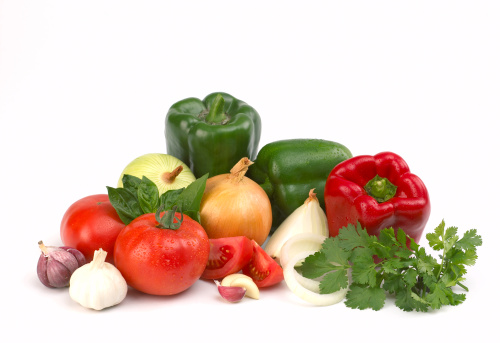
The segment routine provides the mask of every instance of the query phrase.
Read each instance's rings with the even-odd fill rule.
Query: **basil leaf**
[[[128,224],[134,219],[139,216],[143,214],[136,195],[127,189],[123,188],[114,188],[107,186],[108,196],[112,205],[115,209],[120,218],[124,224]]]
[[[175,204],[179,195],[183,192],[185,188],[180,188],[182,189],[177,189],[169,190],[164,193],[160,196],[160,206],[162,206],[164,210],[168,210],[172,208]]]
[[[141,179],[135,176],[129,175],[130,174],[125,174],[122,178],[123,188],[127,189],[133,193],[136,194],[140,184],[141,184]]]
[[[182,213],[188,216],[192,219],[198,222],[199,223],[201,222],[201,218],[199,210],[195,210],[197,211],[182,211]]]
[[[201,201],[206,186],[206,182],[208,178],[208,173],[207,173],[187,186],[177,199],[176,204],[182,208],[183,213],[190,213],[190,217],[196,221],[200,222],[198,213],[200,209]]]
[[[159,206],[160,201],[159,200],[159,192],[156,184],[145,176],[143,176],[140,184],[137,190],[137,195],[138,201],[143,213],[155,213]]]

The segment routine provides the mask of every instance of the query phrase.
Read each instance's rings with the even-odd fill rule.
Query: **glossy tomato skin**
[[[284,280],[283,268],[272,258],[254,241],[252,241],[253,245],[253,256],[249,263],[243,267],[242,272],[246,275],[251,277],[256,285],[261,288],[272,286],[279,283]]]
[[[210,253],[206,268],[201,277],[204,279],[220,279],[226,276],[240,271],[251,259],[253,255],[253,244],[251,240],[245,236],[237,236],[235,237],[227,237],[223,238],[209,239],[210,245]]]
[[[200,224],[184,214],[182,224],[177,230],[159,228],[153,212],[136,218],[124,228],[117,238],[114,253],[116,266],[130,286],[144,293],[155,295],[171,295],[179,293],[189,288],[195,281],[199,279],[205,268],[208,259],[210,248],[208,236]],[[176,212],[176,218],[180,218],[180,214]]]
[[[64,245],[77,249],[83,253],[87,262],[92,261],[95,250],[99,250],[101,248],[107,252],[106,262],[114,263],[114,256],[113,254],[115,241],[118,235],[125,226],[119,217],[116,211],[110,202],[107,194],[97,194],[85,197],[77,201],[70,206],[65,213],[61,222],[60,231],[60,235]]]

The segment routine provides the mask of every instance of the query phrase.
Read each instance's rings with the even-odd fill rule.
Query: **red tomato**
[[[248,263],[252,257],[253,253],[253,245],[251,240],[245,236],[235,236],[237,237],[232,237],[212,239],[209,240],[210,244],[210,253],[206,268],[201,277],[205,279],[220,279],[230,274],[236,273],[242,269],[242,267]]]
[[[125,225],[119,217],[116,211],[110,202],[107,194],[98,194],[85,197],[72,204],[65,213],[62,220],[60,228],[60,234],[63,244],[81,251],[84,255],[87,262],[92,261],[95,250],[101,248],[107,252],[106,262],[114,263],[113,256],[114,245],[116,238]]]
[[[199,279],[205,268],[209,256],[210,246],[207,234],[199,223],[184,214],[181,226],[177,229],[160,228],[154,213],[148,213],[136,218],[124,228],[117,238],[114,253],[116,266],[130,286],[142,292],[154,295],[170,295],[179,293],[190,287],[195,281]],[[176,218],[180,219],[180,214],[176,213]]]
[[[242,268],[243,274],[250,276],[258,287],[261,288],[271,286],[281,282],[284,278],[282,267],[273,259],[253,240],[253,256],[249,263]]]

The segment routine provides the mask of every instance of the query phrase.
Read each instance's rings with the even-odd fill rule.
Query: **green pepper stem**
[[[218,124],[224,121],[227,117],[224,111],[225,100],[221,94],[217,94],[211,106],[207,116],[206,118],[206,122],[212,124]]]
[[[383,178],[377,175],[367,183],[364,188],[367,193],[374,198],[380,203],[387,201],[395,196],[398,187],[391,183],[387,178]]]

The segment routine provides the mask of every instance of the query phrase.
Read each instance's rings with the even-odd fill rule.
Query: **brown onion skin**
[[[239,236],[245,236],[256,241],[260,246],[264,243],[270,233],[272,222],[272,210],[270,201],[264,190],[255,182],[247,177],[243,177],[240,179],[232,178],[230,174],[220,174],[208,179],[206,185],[205,192],[202,199],[200,209],[201,224],[207,233],[209,238],[219,238]]]

